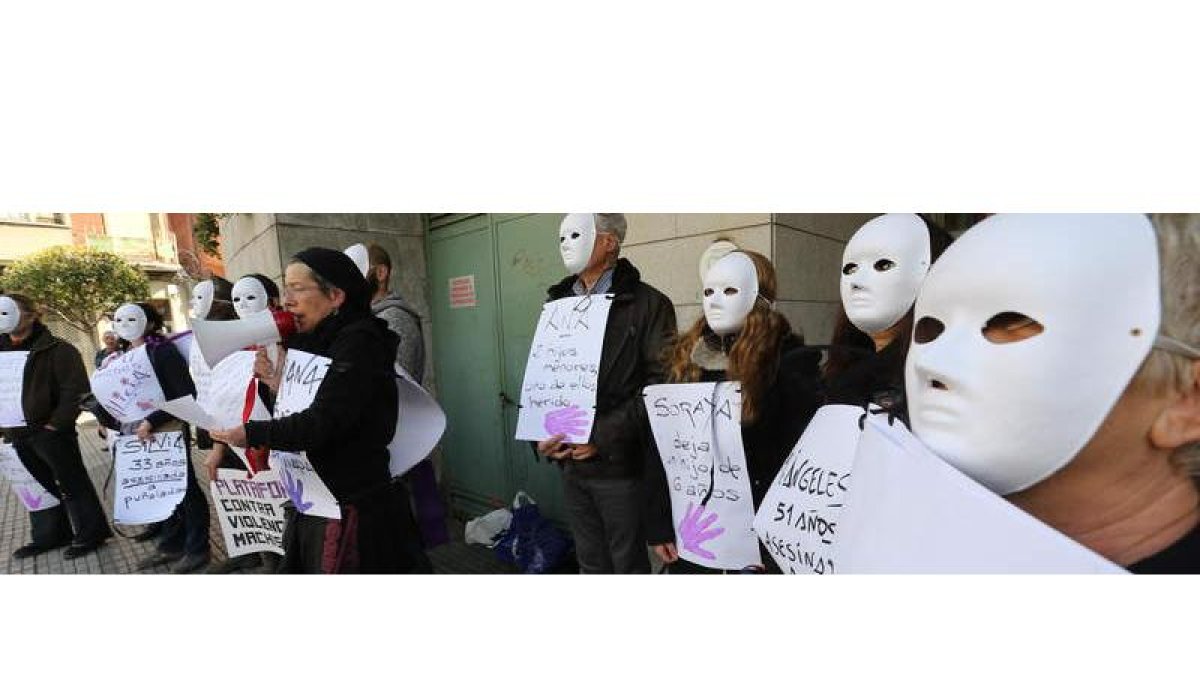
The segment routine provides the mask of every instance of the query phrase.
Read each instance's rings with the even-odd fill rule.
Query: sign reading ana
[[[613,296],[586,295],[566,298],[546,303],[539,318],[526,367],[520,400],[516,439],[538,441],[562,434],[568,443],[588,443],[594,421],[597,385],[603,342]]]
[[[691,562],[714,569],[739,570],[762,564],[757,540],[752,529],[754,509],[741,432],[741,386],[735,382],[704,383],[651,385],[644,389],[644,402],[667,479],[679,556]]]
[[[241,471],[233,469],[219,469],[217,479],[209,483],[229,558],[249,553],[266,552],[284,553],[282,538],[284,523],[283,504],[289,497],[274,470],[260,471],[252,477],[246,477]]]
[[[121,524],[145,524],[165,520],[182,500],[186,489],[187,462],[183,432],[163,432],[154,434],[144,443],[135,436],[117,436],[114,449],[115,455],[114,521]]]
[[[29,354],[28,350],[0,352],[0,427],[22,427],[26,426],[23,410],[22,402],[24,371]]]
[[[340,508],[328,487],[321,479],[304,453],[286,452],[272,449],[269,462],[271,468],[277,471],[279,480],[293,505],[300,513],[340,520]],[[276,420],[305,410],[311,406],[331,363],[331,359],[295,349],[289,349],[287,354],[274,413]]]
[[[14,446],[0,442],[0,473],[9,483],[13,491],[18,497],[25,508],[31,512],[49,509],[59,505],[60,501],[45,489],[29,472],[20,460]]]

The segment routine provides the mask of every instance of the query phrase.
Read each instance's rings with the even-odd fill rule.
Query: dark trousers
[[[184,498],[163,525],[163,533],[158,545],[158,550],[165,553],[206,554],[210,551],[209,533],[210,529],[209,506],[195,474],[190,451],[190,444],[185,433],[185,456],[187,463],[187,480]]]
[[[91,544],[107,539],[112,533],[98,495],[83,463],[76,432],[72,430],[51,431],[46,429],[40,429],[30,434],[14,439],[13,444],[21,461],[33,477],[50,493],[63,503],[54,508],[30,513],[33,544],[51,546],[69,541],[75,544]]]
[[[580,571],[585,574],[634,574],[650,572],[650,565],[642,523],[640,495],[641,480],[637,478],[614,479],[602,478],[581,478],[575,475],[569,465],[564,474],[564,498],[567,516],[572,530]]]

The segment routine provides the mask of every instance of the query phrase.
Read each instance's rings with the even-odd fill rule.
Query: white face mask
[[[369,270],[369,255],[367,247],[360,243],[357,243],[345,249],[344,252],[354,263],[365,278]]]
[[[724,336],[735,333],[742,328],[758,297],[759,292],[756,269],[752,260],[743,253],[730,253],[713,263],[705,275],[703,286],[703,311],[709,327],[714,333]]]
[[[210,279],[198,283],[193,289],[189,302],[192,318],[205,319],[210,311],[212,304],[214,292],[213,283]]]
[[[253,277],[243,277],[237,281],[232,290],[232,298],[235,310],[239,318],[245,318],[249,316],[267,310],[269,303],[268,294],[260,281]]]
[[[9,334],[15,331],[21,320],[21,313],[18,305],[13,299],[7,296],[0,296],[0,335]]]
[[[965,233],[933,266],[916,302],[914,339],[906,363],[907,399],[913,430],[940,457],[999,494],[1011,494],[1035,485],[1068,464],[1091,439],[1149,353],[1160,322],[1159,271],[1156,238],[1148,218],[1135,214],[1101,215],[1021,214],[992,216]],[[1042,333],[997,344],[1003,334],[985,326],[1023,321],[1021,314],[1040,323]]]
[[[148,320],[142,308],[134,304],[124,304],[118,308],[114,314],[113,327],[118,336],[127,341],[132,341],[144,336]]]
[[[568,214],[563,220],[560,226],[560,252],[565,266],[570,274],[578,274],[586,268],[594,248],[596,237],[594,214]]]
[[[915,214],[887,214],[873,219],[862,226],[847,244],[843,257],[840,288],[842,304],[851,323],[869,336],[882,333],[900,321],[912,306],[920,286],[928,271],[931,257],[928,227]]]

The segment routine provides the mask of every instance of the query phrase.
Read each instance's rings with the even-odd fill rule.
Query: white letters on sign
[[[644,391],[644,402],[667,479],[679,556],[691,562],[714,569],[739,570],[762,564],[757,540],[752,529],[754,510],[741,433],[741,393],[737,382],[670,384],[647,386]]]
[[[588,443],[595,415],[597,384],[604,336],[612,303],[612,296],[586,295],[566,298],[546,303],[538,321],[527,364],[521,394],[516,439],[538,441],[562,434],[568,443]]]

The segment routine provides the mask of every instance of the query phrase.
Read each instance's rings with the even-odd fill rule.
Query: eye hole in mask
[[[1044,331],[1044,327],[1040,323],[1026,315],[1016,312],[1002,312],[990,318],[982,329],[983,336],[990,342],[994,344],[1006,344],[1018,342],[1037,336]]]
[[[842,270],[843,275],[849,275],[855,273],[859,266],[855,263],[847,263]]]
[[[894,261],[885,258],[877,261],[874,265],[874,270],[881,272],[887,271],[893,269],[896,265]]]
[[[943,323],[935,318],[926,316],[921,318],[917,323],[914,332],[914,341],[920,344],[925,344],[934,340],[941,335],[945,328]]]
[[[728,287],[724,291],[725,296],[732,296],[738,294],[738,288]]]
[[[704,296],[706,297],[710,297],[715,293],[714,289],[710,288],[705,288],[703,292]]]

